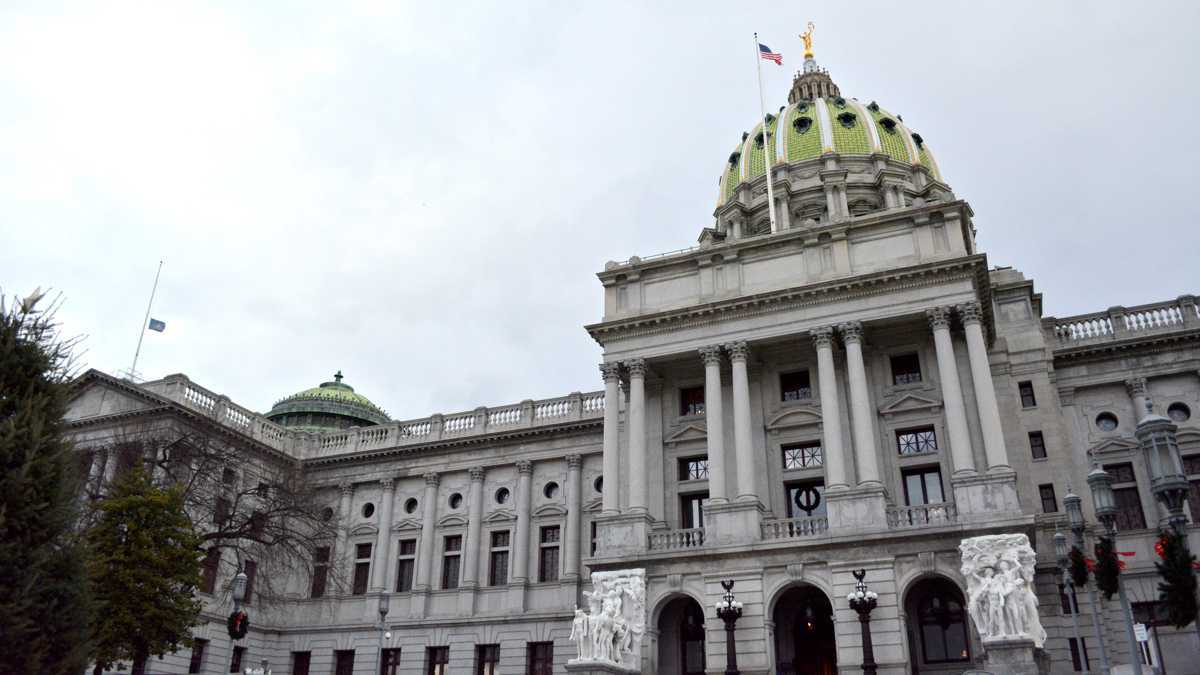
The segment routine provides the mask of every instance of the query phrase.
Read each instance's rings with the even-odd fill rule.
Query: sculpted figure
[[[1001,534],[964,539],[960,545],[962,564],[961,571],[968,584],[968,611],[985,644],[989,641],[1016,638],[1029,638],[1039,649],[1043,646],[1046,636],[1037,611],[1037,601],[1033,587],[1036,556],[1025,534]]]
[[[572,631],[569,638],[576,643],[578,651],[579,658],[584,659],[591,659],[593,653],[591,641],[591,636],[589,633],[589,616],[584,611],[576,606],[574,619],[572,625]]]
[[[645,571],[641,569],[612,571],[592,573],[592,590],[584,593],[588,610],[576,607],[570,639],[576,642],[578,657],[571,661],[600,661],[618,664],[634,670],[640,669],[641,641],[645,631]]]

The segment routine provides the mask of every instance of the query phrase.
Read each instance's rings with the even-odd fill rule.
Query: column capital
[[[338,484],[339,489],[343,497],[348,497],[353,495],[354,489],[354,484],[347,481],[345,481]]]
[[[519,474],[526,475],[531,475],[533,470],[533,464],[528,460],[519,460],[515,463]]]
[[[391,477],[387,477],[380,480],[380,484],[384,491],[390,491],[394,490],[395,484],[395,480]]]
[[[627,370],[629,377],[633,377],[644,378],[646,373],[646,368],[645,361],[642,357],[625,360],[624,365]]]
[[[852,321],[839,324],[838,330],[841,334],[843,344],[855,343],[862,344],[863,331],[861,322],[857,321]]]
[[[706,366],[713,365],[720,365],[721,361],[721,347],[718,345],[712,345],[703,347],[698,350],[702,360]]]
[[[423,475],[425,482],[426,487],[437,487],[440,483],[440,475],[435,472],[428,472]]]
[[[982,312],[980,304],[974,301],[958,304],[957,310],[964,325],[982,323]]]
[[[486,473],[486,469],[480,466],[469,468],[470,480],[473,482],[481,482],[484,480]]]
[[[600,363],[599,367],[603,380],[606,384],[610,382],[618,381],[620,374],[620,363]]]
[[[926,316],[930,326],[931,330],[949,329],[950,325],[951,313],[949,307],[937,307],[926,310]]]
[[[1147,382],[1146,378],[1139,376],[1135,376],[1124,381],[1128,392],[1131,397],[1140,396],[1144,397],[1147,396]],[[1139,416],[1142,411],[1138,411]]]
[[[567,465],[569,470],[577,470],[581,467],[582,463],[582,456],[578,454],[574,454],[566,456]]]
[[[726,345],[729,355],[730,361],[743,362],[747,362],[749,355],[749,349],[746,341],[736,341]]]
[[[823,348],[832,348],[834,339],[834,329],[831,325],[812,329],[810,332],[814,347],[819,350]]]

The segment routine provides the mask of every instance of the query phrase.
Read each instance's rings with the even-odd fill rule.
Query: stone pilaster
[[[714,345],[699,349],[705,368],[705,407],[707,450],[707,457],[709,464],[709,501],[714,504],[726,501],[728,497],[726,482],[727,475],[725,465],[721,371],[721,347]]]
[[[959,476],[974,474],[976,470],[966,418],[965,407],[950,330],[950,310],[946,306],[926,310],[927,316],[934,340],[951,454],[954,465],[952,474]]]
[[[440,477],[438,473],[430,472],[424,474],[425,486],[422,507],[422,525],[418,551],[417,572],[414,591],[427,593],[431,588],[431,573],[435,548],[435,528],[436,506]]]
[[[978,302],[970,302],[958,306],[964,329],[981,429],[989,471],[1006,471],[1010,470],[997,401],[982,324],[982,313]]]
[[[874,419],[875,413],[870,404],[869,387],[862,351],[862,327],[860,322],[842,323],[838,328],[846,351],[847,369],[849,384],[852,430],[859,485],[871,487],[881,486],[879,475],[877,446],[874,431]]]
[[[380,480],[381,492],[380,504],[377,510],[379,515],[377,523],[378,530],[372,558],[371,588],[375,591],[382,591],[386,589],[387,583],[388,564],[390,556],[390,536],[392,524],[395,495],[395,487],[394,480],[390,477]]]
[[[620,511],[619,500],[620,473],[619,420],[619,363],[601,363],[600,368],[605,387],[603,436],[602,493],[602,511],[606,514],[615,514]]]
[[[563,574],[564,580],[577,581],[581,576],[580,561],[580,551],[582,543],[581,511],[582,507],[581,480],[582,457],[576,453],[566,458],[567,466],[567,479],[566,484],[568,507],[564,547],[565,551],[564,570]]]
[[[732,381],[735,455],[737,466],[737,501],[759,502],[759,498],[755,486],[754,454],[753,450],[750,417],[750,398],[747,367],[749,351],[746,342],[736,342],[727,346],[732,369]]]
[[[831,490],[846,488],[847,484],[845,461],[845,450],[842,433],[839,389],[833,354],[833,344],[834,334],[832,326],[814,329],[811,334],[818,358],[818,380],[822,422],[822,439],[827,488]]]
[[[637,513],[646,513],[648,500],[647,485],[645,402],[645,383],[646,367],[643,359],[637,358],[626,361],[625,365],[629,379],[629,405],[627,417],[628,425],[628,457],[629,511]]]
[[[336,556],[344,567],[349,561],[348,541],[354,485],[349,482],[343,482],[338,485],[340,493],[338,515],[339,520],[338,525],[336,547]]]

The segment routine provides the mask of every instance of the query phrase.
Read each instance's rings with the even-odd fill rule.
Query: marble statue
[[[584,593],[588,606],[586,611],[576,606],[570,638],[576,645],[579,656],[570,663],[589,662],[603,662],[640,672],[641,643],[645,630],[645,569],[592,572],[592,590]]]
[[[1032,640],[1037,648],[1041,648],[1046,638],[1038,613],[1038,603],[1034,588],[1034,570],[1036,556],[1025,533],[982,536],[964,539],[960,545],[962,564],[961,571],[968,583],[968,611],[983,641],[1023,639]]]

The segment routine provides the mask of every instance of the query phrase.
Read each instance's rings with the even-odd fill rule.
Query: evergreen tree
[[[36,309],[43,294],[36,292],[30,297],[7,305],[0,296],[0,646],[0,672],[5,675],[79,673],[87,666],[88,603],[84,550],[77,533],[79,495],[74,450],[63,438],[62,422],[68,401],[73,341],[59,340],[52,305],[46,312]]]
[[[1189,552],[1184,535],[1174,531],[1167,531],[1160,539],[1160,554],[1163,560],[1154,564],[1162,579],[1158,584],[1159,600],[1167,609],[1169,619],[1176,628],[1183,628],[1197,619],[1197,603],[1196,557]]]
[[[95,644],[94,659],[98,666],[106,667],[118,661],[133,661],[135,675],[143,668],[147,658],[191,645],[190,628],[197,623],[202,604],[193,596],[200,579],[199,540],[184,509],[183,491],[180,487],[156,487],[142,466],[137,464],[117,479],[108,497],[97,503],[98,518],[87,534],[90,551],[89,571],[96,612],[93,633]]]

